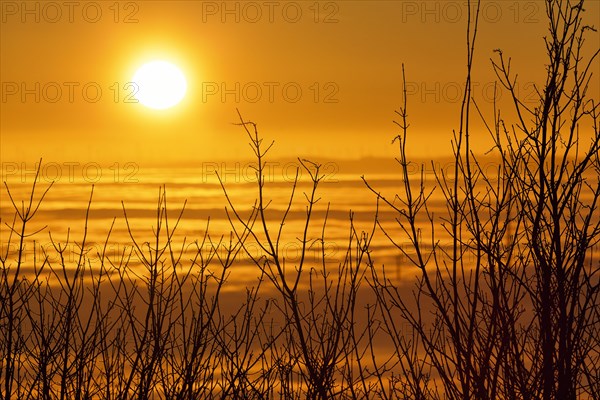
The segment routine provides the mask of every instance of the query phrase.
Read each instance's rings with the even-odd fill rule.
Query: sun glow
[[[187,88],[187,83],[184,75],[178,67],[166,61],[156,60],[142,65],[135,73],[132,79],[133,83],[137,84],[135,98],[142,104],[147,107],[158,110],[166,109],[175,106],[184,98]]]

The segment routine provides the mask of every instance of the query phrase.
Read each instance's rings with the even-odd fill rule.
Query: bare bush
[[[594,28],[582,25],[583,1],[546,1],[548,20],[546,83],[538,91],[538,106],[527,108],[516,94],[517,80],[502,52],[491,62],[500,82],[511,93],[517,117],[515,124],[507,123],[494,108],[493,121],[489,124],[471,94],[472,64],[479,8],[469,18],[467,72],[459,129],[455,132],[453,144],[455,166],[453,177],[436,174],[436,188],[447,202],[446,215],[435,215],[426,207],[433,189],[426,189],[424,179],[414,181],[408,175],[406,149],[408,132],[406,97],[399,113],[399,165],[404,184],[396,199],[380,198],[397,213],[399,226],[411,242],[411,250],[399,248],[420,271],[412,298],[394,286],[386,276],[374,275],[373,288],[377,293],[382,317],[388,327],[394,323],[393,310],[413,328],[410,342],[397,330],[387,329],[394,341],[410,397],[418,398],[481,399],[511,398],[528,399],[560,399],[597,398],[600,383],[598,367],[598,299],[600,270],[591,253],[599,238],[598,199],[600,195],[598,109],[596,100],[588,98],[588,84],[598,49],[588,61],[581,58],[585,35]],[[495,145],[490,151],[500,160],[498,171],[487,172],[471,149],[471,120],[474,110],[481,116]],[[423,246],[420,231],[424,223],[429,227],[424,236],[430,246]],[[580,136],[580,126],[591,132],[591,140]]]

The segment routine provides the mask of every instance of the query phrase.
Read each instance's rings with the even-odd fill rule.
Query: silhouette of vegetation
[[[406,91],[398,114],[398,167],[402,185],[392,199],[382,194],[364,177],[365,187],[373,193],[375,218],[368,233],[356,228],[351,211],[345,252],[333,260],[327,256],[329,206],[321,203],[318,189],[324,175],[321,165],[303,159],[283,205],[272,200],[264,166],[271,144],[265,145],[256,124],[239,117],[239,126],[247,134],[256,159],[256,200],[250,205],[239,202],[221,179],[230,233],[213,237],[209,220],[202,236],[190,243],[176,234],[187,204],[173,214],[164,188],[159,192],[152,234],[140,233],[125,204],[121,205],[131,245],[116,255],[109,251],[115,219],[102,247],[93,247],[87,238],[94,188],[89,196],[81,239],[75,241],[68,232],[62,240],[48,232],[52,245],[26,257],[26,248],[45,232],[31,224],[52,184],[40,192],[37,175],[28,199],[18,201],[5,182],[7,197],[15,212],[13,221],[2,221],[2,253],[0,257],[0,399],[207,399],[211,398],[298,399],[600,399],[600,266],[591,251],[599,242],[600,155],[599,108],[596,100],[588,98],[588,84],[600,50],[583,59],[584,36],[594,28],[582,24],[583,1],[546,0],[548,22],[546,78],[535,107],[527,107],[517,96],[518,80],[500,49],[492,61],[499,84],[510,92],[517,120],[505,121],[498,110],[488,119],[471,94],[472,68],[479,9],[468,7],[466,77],[460,124],[453,137],[454,170],[450,176],[441,171],[430,188],[424,178],[411,176],[406,149],[410,140]],[[383,234],[418,271],[413,282],[401,284],[389,277],[371,243],[376,234]],[[490,152],[499,160],[497,171],[488,171],[471,148],[473,114],[482,120],[494,144]],[[236,266],[249,261],[259,273],[233,305],[227,301],[228,280]],[[444,198],[447,212],[435,215],[429,206],[432,195]],[[380,207],[394,211],[399,235],[379,213]],[[289,236],[300,249],[298,257],[288,258],[284,249]],[[592,130],[591,138],[580,136],[580,125]],[[383,354],[377,343],[388,343],[393,350]],[[291,221],[290,215],[300,209],[303,219]],[[75,244],[75,258],[69,257]]]
[[[452,176],[436,174],[436,185],[446,201],[448,213],[435,216],[426,205],[434,189],[427,189],[424,180],[413,182],[408,175],[406,149],[408,128],[406,98],[399,112],[399,163],[404,185],[394,199],[379,198],[396,212],[399,226],[410,242],[410,248],[397,246],[420,271],[411,299],[385,276],[375,276],[373,281],[381,316],[396,347],[397,360],[406,376],[401,393],[411,398],[486,399],[508,398],[529,399],[561,399],[596,398],[600,395],[599,310],[600,268],[590,253],[599,240],[598,200],[600,196],[600,159],[599,108],[597,101],[586,97],[593,63],[600,50],[585,62],[581,56],[585,35],[592,27],[582,25],[583,2],[548,1],[546,10],[549,22],[549,35],[545,38],[547,58],[545,86],[537,91],[537,105],[529,109],[518,97],[515,89],[518,82],[501,50],[492,62],[499,84],[509,90],[518,120],[511,124],[503,119],[495,106],[492,122],[487,120],[471,94],[472,65],[477,29],[478,10],[469,17],[466,85],[461,110],[460,126],[453,139],[454,169]],[[473,134],[471,120],[474,110],[482,118],[494,143],[490,152],[500,160],[497,171],[489,173],[472,151],[470,140]],[[407,339],[395,328],[395,312],[413,328]],[[589,139],[580,137],[579,130],[582,123],[592,128],[593,133]],[[430,227],[425,234],[419,232],[423,226]],[[426,237],[429,245],[425,247],[420,237]]]

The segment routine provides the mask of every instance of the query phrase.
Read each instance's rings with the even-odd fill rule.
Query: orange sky
[[[237,121],[236,108],[247,118],[258,122],[264,137],[277,141],[273,156],[330,159],[394,155],[394,148],[388,144],[396,132],[392,119],[401,99],[401,66],[404,62],[410,87],[409,114],[413,139],[411,153],[420,156],[436,156],[449,153],[451,130],[457,126],[459,108],[458,93],[465,75],[465,47],[466,1],[341,1],[333,2],[295,1],[217,2],[205,1],[69,2],[1,1],[0,70],[1,92],[0,105],[1,160],[30,161],[39,159],[63,161],[88,160],[182,163],[211,159],[249,158],[250,153],[242,130],[230,124]],[[483,1],[474,78],[476,98],[491,113],[490,88],[494,79],[489,60],[497,47],[513,58],[513,69],[519,72],[524,95],[532,94],[532,82],[542,83],[544,67],[545,12],[541,1],[487,1]],[[124,87],[140,64],[153,59],[165,59],[181,67],[188,80],[188,94],[182,103],[168,111],[154,111],[137,104],[126,103]],[[591,1],[586,5],[588,22],[599,21],[600,1]],[[599,34],[588,37],[588,51],[599,47]],[[224,97],[208,91],[225,87],[232,91]],[[592,83],[592,97],[598,98],[598,76]],[[294,103],[291,98],[299,87],[303,96]],[[98,87],[102,96],[93,102]]]

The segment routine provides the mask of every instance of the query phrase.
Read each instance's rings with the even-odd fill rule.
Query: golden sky
[[[436,156],[449,153],[451,132],[458,124],[459,92],[465,77],[467,1],[196,1],[79,1],[73,2],[1,1],[0,70],[0,131],[2,160],[20,161],[45,160],[92,160],[179,163],[210,159],[248,158],[250,154],[242,129],[231,124],[237,121],[236,107],[245,117],[258,123],[264,137],[276,140],[273,156],[329,159],[390,156],[395,153],[389,142],[395,134],[394,111],[401,103],[401,64],[405,64],[409,92],[408,103],[412,140],[411,153],[420,156]],[[495,79],[489,61],[498,47],[511,58],[525,97],[533,95],[533,83],[544,83],[544,36],[547,25],[542,1],[482,1],[474,77],[476,99],[492,115],[491,89]],[[169,110],[157,111],[129,101],[126,86],[139,66],[154,59],[166,60],[180,67],[189,83],[185,100]],[[587,2],[587,20],[597,25],[600,1]],[[599,34],[588,35],[588,50],[599,48]],[[598,98],[598,75],[591,85],[591,96]],[[478,136],[481,144],[486,134],[482,132]]]

